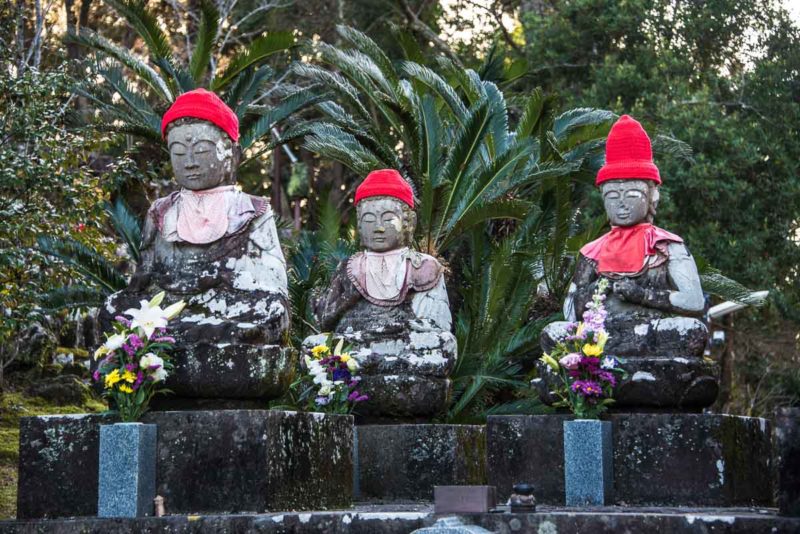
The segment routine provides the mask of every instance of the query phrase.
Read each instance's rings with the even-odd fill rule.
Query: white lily
[[[154,371],[152,375],[154,379],[154,382],[157,382],[162,381],[166,379],[168,374],[164,368],[160,367]]]
[[[186,304],[183,300],[181,300],[167,307],[164,311],[165,316],[167,320],[170,320],[177,316],[185,308]]]
[[[118,349],[126,342],[127,336],[120,334],[115,334],[108,337],[102,346],[96,350],[94,356],[96,360],[101,356]]]
[[[351,373],[357,371],[360,367],[356,359],[351,357],[346,363],[348,369]]]
[[[168,321],[164,311],[157,304],[153,305],[152,302],[156,300],[155,296],[152,301],[142,300],[140,302],[141,307],[138,309],[130,308],[123,313],[131,317],[131,328],[139,328],[143,330],[147,338],[150,338],[156,329],[166,327]]]
[[[147,353],[141,358],[139,362],[139,366],[144,369],[157,365],[163,368],[164,362],[162,358],[153,353]]]

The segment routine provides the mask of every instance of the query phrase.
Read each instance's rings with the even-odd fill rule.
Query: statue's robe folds
[[[359,362],[362,385],[359,389],[371,399],[358,407],[362,413],[391,418],[429,417],[440,413],[447,407],[450,391],[449,374],[457,358],[456,337],[451,333],[452,321],[442,267],[434,257],[402,248],[387,254],[361,252],[340,264],[332,277],[329,288],[314,302],[314,309],[322,330],[345,339],[345,345],[350,346],[350,354]],[[375,279],[370,265],[384,257],[391,258],[382,281]],[[326,334],[306,338],[303,346],[307,348],[325,341]]]
[[[166,385],[178,396],[223,399],[272,398],[280,396],[288,386],[293,366],[292,352],[283,347],[289,328],[289,310],[286,265],[279,243],[273,216],[266,199],[251,196],[227,187],[220,195],[220,202],[193,215],[190,226],[180,212],[188,209],[180,195],[198,196],[184,191],[157,200],[150,209],[146,219],[139,265],[129,287],[110,296],[99,316],[105,330],[116,315],[163,290],[166,294],[163,306],[182,299],[188,304],[183,313],[169,323],[169,334],[177,339],[174,355],[175,370]],[[199,243],[186,241],[188,227],[190,236],[212,241]],[[220,217],[225,223],[221,229],[213,229]],[[208,228],[203,228],[203,221],[209,221]]]

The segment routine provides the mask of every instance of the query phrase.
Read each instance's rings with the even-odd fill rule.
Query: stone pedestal
[[[568,420],[563,423],[565,485],[565,501],[567,506],[601,506],[612,499],[613,491],[612,427],[610,422],[595,420]]]
[[[777,504],[782,515],[795,516],[800,516],[800,408],[781,408],[776,411],[774,423],[775,427],[774,432],[775,457],[777,477]]]
[[[486,462],[485,431],[483,426],[471,425],[420,424],[416,425],[368,425],[356,427],[358,446],[357,474],[358,500],[380,502],[399,502],[432,501],[434,496],[434,486],[455,485],[484,485],[486,480]]]
[[[168,378],[166,385],[173,393],[170,397],[176,399],[189,398],[201,400],[205,398],[240,399],[272,399],[280,397],[288,388],[293,378],[297,354],[295,350],[275,345],[257,345],[202,342],[182,345],[174,354],[174,369]]]
[[[226,411],[150,412],[143,421],[158,425],[157,454],[157,493],[164,497],[167,514],[252,512],[341,508],[351,505],[353,481],[353,417],[264,410],[230,410]],[[20,462],[18,494],[18,518],[73,516],[92,516],[97,514],[99,425],[114,421],[98,415],[23,418],[20,427]]]
[[[614,391],[614,410],[638,410],[657,409],[675,411],[698,412],[714,403],[718,394],[719,366],[714,362],[692,356],[675,358],[659,357],[627,357],[621,364],[628,374],[627,378],[619,382]],[[532,385],[538,392],[541,399],[549,405],[556,400],[550,392],[561,384],[561,380],[551,368],[542,362],[536,362],[540,377],[533,380]]]
[[[98,517],[141,517],[154,515],[154,502],[156,486],[156,453],[157,431],[156,425],[136,423],[119,423],[111,425],[101,425],[100,430],[99,463]]]
[[[772,506],[770,423],[766,419],[721,415],[681,414],[616,414],[608,417],[613,426],[614,503],[630,505],[676,506]],[[507,499],[514,483],[529,482],[535,483],[537,502],[562,506],[564,502],[564,450],[562,424],[572,416],[544,415],[540,416],[491,416],[487,424],[487,463],[488,483],[497,487],[499,502]]]

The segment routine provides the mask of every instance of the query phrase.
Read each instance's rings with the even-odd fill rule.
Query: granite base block
[[[369,425],[356,427],[358,442],[358,499],[370,502],[406,502],[433,501],[435,485],[486,485],[485,444],[485,430],[483,425],[422,424],[416,425]]]
[[[260,410],[223,410],[219,411],[151,412],[145,415],[144,422],[157,425],[157,493],[165,498],[166,510],[168,514],[251,512],[342,508],[351,505],[353,481],[353,429],[351,416]],[[97,515],[99,426],[109,420],[99,415],[23,418],[20,427],[20,464],[18,494],[18,518],[89,516]]]
[[[111,425],[101,425],[100,430],[98,499],[98,517],[141,517],[154,515],[154,502],[156,486],[156,453],[157,431],[156,425],[136,423],[118,423]]]
[[[772,506],[770,423],[765,419],[723,415],[685,414],[615,414],[608,417],[613,426],[613,503],[633,505],[676,506]],[[487,419],[487,461],[488,483],[497,487],[499,502],[507,500],[514,484],[524,482],[535,483],[538,503],[558,505],[565,503],[563,422],[572,418],[566,415],[543,415],[539,416],[492,416]]]
[[[777,492],[777,502],[781,515],[800,516],[800,408],[781,408],[776,411],[775,416],[774,442],[777,478],[776,482]]]
[[[572,420],[563,422],[565,489],[566,506],[601,506],[612,499],[613,472],[612,467],[612,430],[610,422],[595,420]]]

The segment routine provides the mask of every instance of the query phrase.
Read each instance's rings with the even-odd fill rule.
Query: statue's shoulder
[[[438,259],[433,256],[421,252],[410,250],[408,258],[410,260],[409,285],[416,291],[426,291],[436,286],[442,278],[444,271],[444,267]]]
[[[148,217],[151,221],[156,229],[161,230],[166,213],[175,205],[176,200],[180,193],[176,191],[164,197],[161,197],[155,200],[151,205],[148,211]]]

